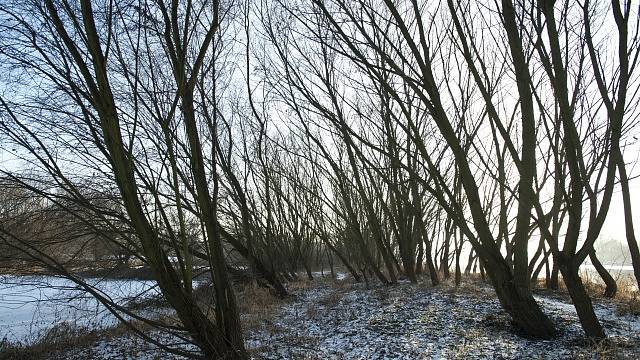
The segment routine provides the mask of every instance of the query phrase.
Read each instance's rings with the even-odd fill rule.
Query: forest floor
[[[488,285],[476,282],[465,282],[459,288],[447,283],[436,287],[403,283],[389,287],[354,284],[348,279],[342,280],[321,279],[294,283],[291,288],[293,295],[290,299],[280,300],[270,297],[262,290],[257,288],[239,292],[239,303],[243,304],[242,317],[247,346],[253,358],[260,359],[547,359],[640,359],[640,316],[619,313],[615,301],[595,299],[596,310],[610,338],[605,343],[595,344],[585,341],[572,304],[560,295],[542,292],[535,295],[538,301],[560,330],[560,335],[553,340],[543,341],[523,337],[511,324],[508,316],[501,308],[493,290]],[[92,342],[48,358],[79,359],[164,359],[172,358],[127,332],[118,332],[113,337],[99,338]],[[159,338],[163,342],[172,340]]]

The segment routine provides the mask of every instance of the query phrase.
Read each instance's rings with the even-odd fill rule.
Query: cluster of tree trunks
[[[250,1],[117,1],[15,0],[1,5],[0,63],[8,75],[0,81],[16,88],[13,94],[0,94],[2,148],[32,168],[1,168],[0,186],[15,189],[0,208],[2,244],[77,281],[116,312],[124,312],[81,280],[68,264],[43,250],[47,242],[29,240],[19,225],[53,209],[67,213],[82,232],[96,234],[120,252],[149,266],[167,302],[175,309],[184,330],[207,358],[247,358],[232,277],[246,277],[272,289],[277,296],[287,297],[286,281],[296,280],[300,271],[311,281],[314,268],[340,263],[356,280],[392,285],[405,277],[414,284],[427,278],[435,286],[452,275],[459,286],[463,273],[477,272],[490,281],[503,308],[526,335],[544,339],[556,336],[556,328],[531,295],[543,270],[547,288],[558,289],[560,275],[588,338],[606,337],[578,271],[588,257],[606,285],[605,296],[614,297],[618,286],[594,251],[618,185],[622,194],[626,237],[636,280],[640,283],[640,252],[635,235],[625,142],[636,124],[628,117],[637,95],[638,23],[630,2],[606,4],[548,0],[533,2],[505,0],[489,5],[446,1],[336,0],[279,1],[260,5]],[[211,276],[214,294],[208,306],[197,297],[193,283],[202,270]],[[39,202],[20,207],[23,196],[37,197]]]

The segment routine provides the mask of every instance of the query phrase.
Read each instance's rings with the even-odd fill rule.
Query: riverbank
[[[293,296],[285,300],[276,299],[265,289],[249,286],[238,290],[238,296],[247,347],[254,359],[429,359],[433,358],[486,359],[492,358],[511,359],[535,358],[556,359],[576,358],[581,359],[640,359],[640,316],[620,310],[623,305],[617,300],[594,298],[597,313],[609,336],[608,341],[597,344],[591,343],[585,339],[572,306],[563,292],[536,291],[536,299],[558,327],[559,335],[554,340],[540,341],[523,337],[511,324],[509,318],[500,306],[491,287],[478,281],[466,280],[459,288],[448,282],[434,288],[425,284],[413,285],[405,282],[391,287],[356,284],[347,276],[343,281],[320,277],[313,281],[300,281],[289,284]],[[91,359],[182,359],[142,340],[120,325],[75,341],[67,341],[68,348],[55,353],[47,352],[47,358],[71,360]],[[197,351],[194,346],[169,335],[151,331],[152,337],[164,344],[171,344],[184,351]]]

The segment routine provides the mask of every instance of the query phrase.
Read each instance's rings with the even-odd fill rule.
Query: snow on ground
[[[596,314],[601,323],[604,327],[606,333],[613,342],[622,345],[630,343],[636,345],[635,353],[637,357],[640,357],[640,316],[626,315],[621,315],[617,314],[614,305],[611,301],[600,299],[594,299],[593,303]],[[582,333],[573,305],[560,298],[556,295],[548,295],[546,296],[535,296],[536,299],[543,308],[546,313],[559,323],[564,326],[564,332],[571,335],[574,339],[579,339]]]
[[[286,306],[275,324],[277,331],[253,333],[248,336],[249,344],[259,344],[255,352],[263,359],[423,359],[444,358],[483,359],[490,358],[513,359],[558,359],[595,357],[594,348],[584,348],[583,336],[572,305],[541,297],[543,308],[557,323],[563,335],[550,341],[528,339],[517,335],[491,289],[483,287],[458,291],[446,286],[435,288],[403,284],[394,287],[367,289],[358,284],[340,290],[325,286],[312,289],[302,294],[298,300]],[[619,350],[619,357],[638,358],[640,350],[639,318],[619,317],[609,306],[597,305],[598,312],[614,343],[632,347]]]
[[[265,319],[264,325],[247,331],[246,344],[253,358],[260,359],[532,359],[602,358],[596,348],[586,344],[573,307],[556,296],[538,295],[537,300],[558,326],[562,334],[554,340],[544,341],[530,339],[519,336],[499,304],[492,289],[485,285],[470,284],[457,289],[449,285],[442,285],[434,288],[423,285],[402,284],[391,287],[376,286],[371,288],[345,281],[332,282],[320,280],[311,282],[311,286],[294,291],[294,297],[286,302],[271,318]],[[129,334],[115,338],[102,340],[88,347],[64,354],[65,360],[86,359],[177,359]],[[608,354],[614,358],[640,359],[640,317],[617,315],[611,303],[596,303],[596,310],[611,339],[614,351]],[[171,341],[170,337],[164,337],[163,341]],[[194,350],[193,346],[184,349]]]
[[[165,360],[173,359],[180,360],[185,360],[189,358],[181,356],[170,354],[166,352],[154,345],[145,341],[131,333],[127,333],[123,335],[98,341],[89,346],[60,353],[55,354],[50,358],[56,360],[83,360],[87,359],[102,360],[156,360],[160,359]],[[188,352],[197,353],[198,349],[192,344],[181,341],[171,335],[155,332],[151,336],[162,344]]]

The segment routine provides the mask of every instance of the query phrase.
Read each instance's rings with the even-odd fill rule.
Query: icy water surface
[[[112,326],[118,323],[116,317],[92,296],[83,291],[80,287],[70,280],[53,276],[5,276],[0,276],[0,340],[5,339],[12,342],[32,343],[56,325],[66,322],[70,325],[98,329]],[[132,300],[145,298],[159,293],[155,281],[126,279],[122,280],[88,279],[86,281],[100,291],[103,296],[116,301],[120,305],[125,305]]]

